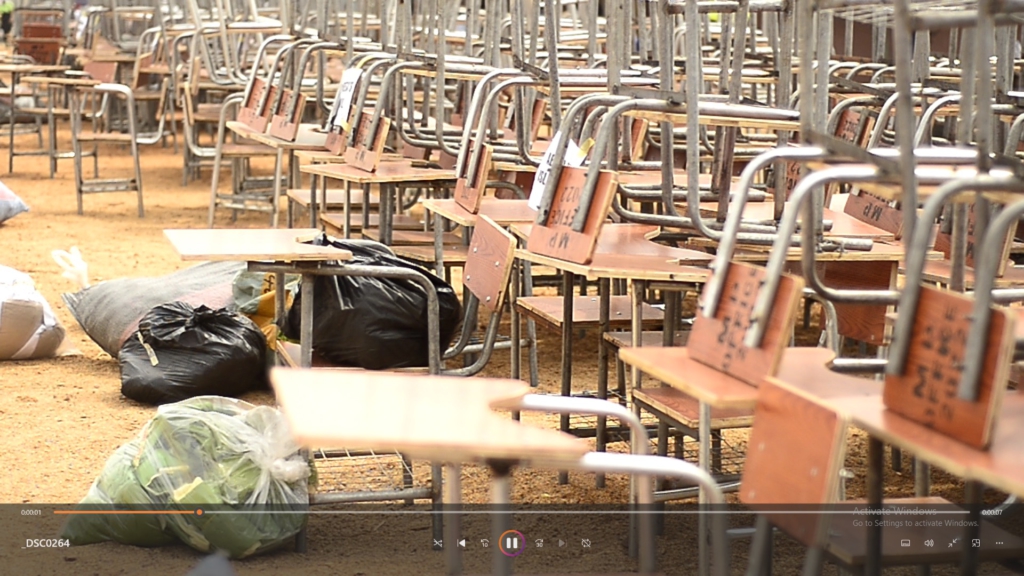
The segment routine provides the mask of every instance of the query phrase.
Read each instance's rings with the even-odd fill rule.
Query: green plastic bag
[[[203,514],[141,515],[141,525],[129,527],[115,521],[123,516],[72,516],[62,535],[78,545],[113,539],[125,543],[155,546],[179,540],[202,552],[222,551],[237,559],[272,549],[291,540],[305,526],[310,468],[291,439],[280,411],[266,406],[257,407],[231,398],[203,396],[160,407],[156,416],[143,429],[136,440],[121,448],[110,460],[82,506],[100,504],[156,507],[167,510],[193,511],[201,509]],[[102,486],[116,486],[117,492],[103,491],[106,501],[93,493]]]

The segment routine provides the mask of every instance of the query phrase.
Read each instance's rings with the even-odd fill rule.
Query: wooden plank
[[[390,119],[382,116],[378,125],[376,134],[371,134],[372,124],[372,114],[363,113],[355,137],[353,146],[345,150],[344,157],[347,164],[368,172],[374,172],[379,166],[391,123]]]
[[[475,215],[479,210],[491,164],[494,149],[488,144],[484,144],[476,172],[458,180],[455,187],[454,198],[456,203]]]
[[[270,121],[272,115],[274,111],[273,106],[277,93],[280,88],[274,84],[269,84],[266,89],[266,100],[255,115],[251,119],[249,125],[256,133],[264,133]]]
[[[263,95],[268,89],[266,81],[262,78],[254,76],[248,97],[243,103],[236,116],[236,120],[247,126],[252,127],[256,117],[260,115],[261,111],[257,110],[259,102]]]
[[[351,260],[351,252],[330,247],[305,244],[320,233],[315,229],[165,229],[164,233],[183,260],[220,261],[273,261],[277,262]]]
[[[572,231],[571,224],[580,206],[582,188],[586,179],[587,169],[564,166],[561,171],[557,190],[552,201],[552,207],[546,223],[533,226],[531,234],[527,242],[527,247],[531,252],[582,264],[588,263],[592,257],[597,244],[599,234],[609,210],[617,187],[617,176],[614,172],[602,171],[595,186],[592,203],[582,232]]]
[[[641,348],[627,347],[619,350],[619,357],[624,363],[636,367],[646,374],[714,407],[725,408],[745,409],[753,408],[757,402],[758,392],[757,388],[705,364],[690,358],[689,347],[675,347]]]
[[[847,422],[835,412],[804,397],[766,381],[760,386],[739,495],[741,503],[750,506],[830,505],[838,499],[839,471],[844,459]],[[815,514],[803,515],[769,513],[767,519],[806,546],[823,544],[827,534],[828,516]]]
[[[671,387],[670,386],[635,388],[632,392],[634,402],[641,402],[662,413],[695,430],[699,427],[699,402],[692,397]],[[733,409],[713,408],[711,412],[711,430],[719,430],[750,427],[753,419],[752,409]]]
[[[968,213],[966,257],[965,264],[972,269],[976,267],[977,262],[975,257],[976,253],[975,248],[976,244],[980,244],[984,240],[975,238],[975,226],[976,222],[975,211],[975,204],[968,204]],[[1001,248],[1000,263],[996,273],[998,277],[1004,274],[1015,232],[1015,228],[1009,230]],[[951,259],[952,243],[952,235],[943,233],[940,228],[935,237],[934,249],[943,253],[946,259]]]
[[[850,192],[844,208],[844,213],[864,222],[892,233],[897,240],[902,237],[903,225],[903,212],[886,201],[865,191]]]
[[[563,296],[530,296],[517,298],[516,304],[522,312],[557,330],[563,330]],[[573,325],[578,327],[598,325],[600,317],[600,305],[597,297],[583,296],[575,296],[572,301],[573,311]],[[632,317],[632,308],[631,297],[626,295],[610,296],[610,325],[614,327],[627,327],[631,325]],[[643,323],[645,327],[656,328],[661,326],[664,318],[664,311],[645,303],[642,312]]]
[[[709,318],[699,313],[694,323],[689,346],[691,357],[753,386],[759,385],[765,376],[775,374],[784,349],[790,340],[804,284],[803,280],[783,273],[767,322],[761,346],[754,348],[744,345],[745,335],[751,324],[750,317],[758,294],[766,279],[766,270],[761,267],[733,261],[724,272],[715,272],[726,274],[725,286],[714,317]]]
[[[444,377],[364,371],[295,370],[276,368],[271,371],[271,379],[277,399],[288,422],[292,436],[304,447],[345,447],[351,449],[396,450],[412,458],[440,462],[473,462],[491,459],[573,463],[589,450],[585,442],[558,431],[527,426],[494,411],[517,406],[521,398],[530,391],[528,384],[519,381],[495,379]]]
[[[425,182],[456,181],[454,170],[443,170],[414,167],[409,160],[394,160],[380,163],[375,172],[368,172],[347,163],[340,163],[305,165],[300,167],[301,172],[349,182],[356,184],[382,184],[408,182]]]
[[[499,310],[503,305],[513,265],[516,242],[514,237],[488,217],[481,215],[476,222],[463,275],[463,282],[466,288],[479,299],[480,305],[492,312]]]
[[[1000,308],[993,308],[985,358],[965,358],[965,351],[973,307],[973,299],[964,295],[926,287],[922,287],[904,371],[902,375],[887,375],[883,397],[886,408],[973,447],[984,449],[990,442],[994,419],[1000,408],[1014,348],[1014,318]],[[984,365],[979,384],[978,400],[973,402],[960,399],[957,394],[965,362],[980,362]]]
[[[896,275],[897,263],[892,261],[864,262],[852,261],[823,263],[824,273],[822,277],[827,286],[838,289],[864,289],[887,290],[896,287]],[[870,305],[843,303],[835,303],[839,335],[880,346],[885,341],[885,315],[888,307],[884,305]]]
[[[286,141],[294,141],[298,133],[307,98],[304,94],[286,91],[282,98],[277,110],[271,120],[269,134]]]

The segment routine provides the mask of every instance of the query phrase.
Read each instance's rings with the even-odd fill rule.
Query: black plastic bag
[[[314,282],[313,350],[333,364],[377,370],[405,367],[420,367],[429,365],[427,293],[421,284],[402,279],[338,276],[318,276]],[[401,268],[419,271],[434,284],[439,303],[440,345],[442,352],[447,348],[459,326],[462,316],[461,305],[451,285],[425,270],[390,254],[384,246],[332,239],[322,235],[312,243],[350,250],[354,256],[347,264]],[[301,289],[288,313],[285,336],[297,340],[301,330]]]
[[[223,309],[214,310],[202,305],[196,308],[184,302],[174,302],[155,307],[143,317],[136,332],[126,340],[119,353],[123,395],[136,401],[153,404],[163,404],[203,395],[236,396],[252,389],[266,386],[266,338],[258,327],[246,317]]]

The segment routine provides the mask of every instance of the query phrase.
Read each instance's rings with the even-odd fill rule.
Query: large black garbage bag
[[[377,370],[428,365],[428,317],[426,292],[422,284],[401,279],[335,276],[318,276],[314,282],[313,350],[333,364]],[[451,285],[425,270],[390,254],[383,245],[337,240],[322,235],[313,241],[316,245],[328,245],[351,251],[354,257],[348,264],[411,269],[420,272],[433,283],[439,300],[440,344],[442,351],[449,345],[459,326],[462,314],[461,305]],[[299,339],[302,295],[301,289],[288,313],[285,335],[292,339]]]
[[[266,338],[258,327],[246,317],[223,309],[214,310],[202,305],[196,308],[184,302],[174,302],[155,307],[143,317],[136,332],[126,340],[119,353],[123,395],[143,403],[162,404],[204,395],[235,396],[266,384]]]

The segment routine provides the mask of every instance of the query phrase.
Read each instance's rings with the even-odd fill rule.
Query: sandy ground
[[[0,572],[11,574],[185,574],[202,556],[183,545],[148,550],[110,543],[63,550],[23,550],[24,539],[54,537],[60,523],[51,515],[23,518],[20,511],[44,504],[74,503],[83,497],[110,453],[134,436],[155,410],[126,399],[120,395],[118,363],[101,351],[84,333],[64,307],[59,294],[77,289],[51,260],[50,251],[78,246],[87,261],[92,283],[120,277],[161,275],[185,267],[162,234],[163,228],[204,227],[209,195],[209,171],[200,181],[181,187],[181,158],[168,147],[145,147],[142,156],[147,217],[137,218],[134,195],[122,193],[86,196],[84,216],[76,213],[72,161],[62,159],[56,179],[49,179],[44,158],[16,157],[14,173],[2,179],[31,206],[31,210],[0,227],[0,263],[30,274],[68,331],[68,343],[77,353],[56,359],[6,363],[0,366],[0,449],[4,471],[0,476],[0,502],[12,503],[1,510]],[[428,515],[371,517],[317,516],[310,519],[309,552],[301,555],[287,549],[234,564],[239,574],[442,574],[442,555],[432,551]],[[515,525],[531,539],[545,538],[545,549],[531,549],[517,560],[517,571],[579,572],[636,570],[625,553],[626,525],[622,517],[601,516],[539,517],[518,518]],[[596,489],[593,477],[573,474],[569,485],[558,485],[555,472],[525,470],[515,473],[514,502],[601,504],[625,502],[628,479],[611,476],[605,489]],[[694,574],[696,562],[693,516],[670,517],[659,543],[662,570],[669,574]],[[486,519],[476,515],[466,520],[466,570],[471,573],[488,573],[491,552],[478,544],[490,535]],[[596,337],[589,333],[575,347],[575,387],[594,390]],[[558,335],[541,333],[542,391],[558,390]],[[864,435],[853,433],[847,466],[856,477],[847,484],[851,498],[864,494]],[[467,467],[463,481],[466,502],[483,504],[489,497],[486,471]],[[780,574],[797,573],[803,548],[779,536],[776,568]],[[128,174],[131,165],[126,150],[110,146],[101,150],[102,175]],[[962,498],[963,484],[937,471],[933,476],[934,493],[956,500]],[[912,478],[887,469],[887,495],[912,496]],[[485,374],[499,376],[508,375],[508,354],[499,353]],[[269,223],[265,215],[242,215],[236,226],[261,227]],[[745,566],[746,541],[734,544],[734,569]],[[17,136],[16,149],[34,149],[35,136]],[[258,404],[273,401],[266,392],[247,395],[244,399]],[[218,214],[218,226],[230,225],[228,212]],[[750,517],[736,517],[735,525],[749,525]],[[426,465],[416,466],[417,478],[426,476]],[[579,546],[582,538],[592,539],[592,549]],[[561,549],[551,544],[560,538],[570,544]],[[542,425],[557,426],[552,419],[534,419]],[[60,148],[69,149],[67,133],[63,133]],[[986,500],[998,502],[1002,495],[987,493]],[[0,161],[6,167],[6,136]],[[269,172],[271,166],[264,163],[256,168]]]

